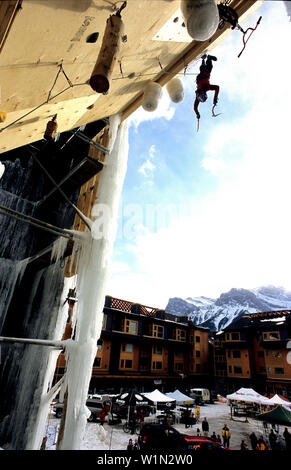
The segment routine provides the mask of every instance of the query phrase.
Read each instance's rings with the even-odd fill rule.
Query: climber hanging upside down
[[[196,92],[196,98],[194,104],[194,110],[196,114],[198,121],[200,118],[200,114],[198,110],[199,103],[207,101],[207,91],[215,91],[214,95],[213,104],[213,109],[216,105],[218,100],[219,89],[219,85],[211,85],[209,81],[211,72],[213,67],[212,62],[217,60],[217,58],[213,56],[204,54],[201,58],[202,59],[202,63],[200,67],[200,72],[197,77],[196,80],[197,87]],[[205,61],[206,57],[208,59]]]

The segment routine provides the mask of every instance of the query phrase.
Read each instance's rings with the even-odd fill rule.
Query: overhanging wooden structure
[[[119,59],[113,71],[112,81],[108,94],[96,94],[87,83],[89,79],[100,49],[107,18],[120,7],[120,2],[110,2],[106,0],[25,0],[21,2],[14,0],[3,0],[0,6],[0,48],[1,110],[7,112],[7,120],[0,125],[0,153],[41,139],[45,130],[47,121],[57,113],[58,132],[70,130],[82,125],[120,113],[126,118],[140,106],[144,89],[149,80],[157,81],[163,86],[176,74],[180,72],[205,50],[212,50],[232,31],[229,25],[217,31],[210,40],[202,42],[193,41],[183,30],[182,35],[180,22],[173,22],[172,17],[177,14],[181,18],[179,12],[180,0],[127,0],[127,5],[122,14],[127,42],[123,43]],[[238,12],[240,23],[261,5],[263,1],[249,0],[232,0],[230,6]],[[72,85],[77,85],[70,88],[63,74],[59,75],[52,94],[55,98],[46,102],[61,64]],[[100,33],[96,43],[85,41],[93,33]],[[160,37],[160,33],[166,25],[169,31],[168,37]],[[30,112],[44,102],[45,104],[32,112]],[[15,124],[10,126],[15,120],[19,120]],[[159,62],[163,67],[162,71]]]

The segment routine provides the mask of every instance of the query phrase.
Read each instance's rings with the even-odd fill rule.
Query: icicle
[[[144,91],[144,95],[142,103],[142,107],[147,111],[152,112],[156,110],[158,106],[160,100],[162,96],[162,86],[155,82],[150,82],[147,86]]]
[[[64,254],[67,247],[68,242],[67,238],[61,237],[60,238],[56,240],[53,244],[53,246],[51,254],[51,261],[53,261],[57,262],[64,257]]]
[[[183,101],[184,97],[184,90],[182,82],[178,77],[174,77],[166,86],[166,88],[171,99],[174,103],[179,103]]]
[[[0,161],[0,179],[1,179],[5,170],[5,165],[3,165]]]
[[[93,222],[91,232],[87,232],[83,242],[77,268],[77,292],[78,302],[76,310],[74,341],[68,342],[66,349],[66,376],[68,393],[67,400],[67,410],[63,438],[59,446],[60,449],[78,450],[81,445],[87,421],[86,406],[87,395],[92,372],[92,368],[97,350],[97,342],[101,333],[105,298],[107,282],[110,275],[110,264],[117,227],[118,207],[127,165],[128,143],[128,127],[127,122],[123,122],[120,126],[111,151],[107,158],[107,163],[102,172],[98,187],[96,199],[101,206],[109,208],[110,220],[105,231],[100,230],[98,218]],[[116,117],[111,120],[116,125],[120,117]],[[115,130],[113,127],[112,140],[114,137]]]

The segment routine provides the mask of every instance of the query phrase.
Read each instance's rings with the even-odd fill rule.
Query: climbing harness
[[[228,5],[231,2],[228,0],[224,3],[218,4],[218,9],[219,13],[220,21],[218,28],[221,29],[224,27],[225,23],[230,23],[232,27],[231,30],[236,28],[243,33],[243,48],[237,57],[239,58],[244,50],[248,41],[253,33],[257,28],[260,23],[262,16],[260,16],[255,27],[253,28],[250,27],[245,30],[238,24],[238,15],[236,11]],[[246,37],[248,31],[251,31],[247,38]]]

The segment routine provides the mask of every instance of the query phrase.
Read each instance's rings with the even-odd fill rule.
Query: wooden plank
[[[0,54],[4,46],[6,39],[16,15],[17,12],[21,6],[22,0],[2,0],[0,7]]]

